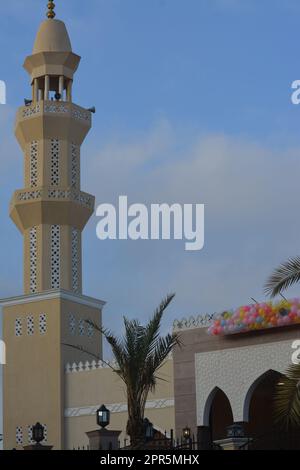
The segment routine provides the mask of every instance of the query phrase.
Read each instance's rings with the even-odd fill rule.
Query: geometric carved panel
[[[51,289],[59,289],[60,287],[60,225],[52,225],[51,228]]]
[[[18,445],[22,445],[23,443],[23,431],[22,427],[17,427],[16,430],[16,444]]]
[[[71,253],[72,275],[72,289],[75,293],[79,293],[80,287],[80,265],[79,267],[80,261],[80,233],[78,229],[72,228],[71,231]]]
[[[15,336],[18,337],[22,336],[22,318],[18,317],[17,319],[16,317],[15,324]]]
[[[47,328],[47,318],[46,314],[40,314],[39,317],[39,333],[42,335],[46,334]]]
[[[30,237],[29,235],[30,241],[29,239],[30,247],[29,249],[30,253],[30,292],[34,294],[37,290],[37,229],[38,228],[34,227],[30,229]]]
[[[70,314],[69,317],[69,330],[71,335],[75,335],[76,329],[76,320],[74,315],[72,314]]]
[[[32,143],[31,141],[30,154],[30,186],[33,187],[37,187],[38,177],[38,143],[37,141],[33,141]]]
[[[59,170],[59,154],[60,148],[58,139],[51,139],[51,185],[54,186],[59,186],[60,179]]]
[[[30,316],[27,316],[27,335],[32,336],[34,333],[34,319],[32,315],[28,315]]]
[[[81,319],[79,322],[79,336],[84,336],[85,334],[85,321]]]
[[[71,186],[74,188],[78,188],[79,184],[79,180],[78,155],[78,147],[76,144],[72,143],[71,148]]]

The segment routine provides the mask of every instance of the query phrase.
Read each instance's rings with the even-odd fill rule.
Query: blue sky
[[[299,253],[300,244],[299,195],[300,153],[300,108],[291,104],[291,83],[300,77],[300,62],[298,55],[300,5],[298,0],[88,0],[56,0],[57,17],[66,22],[75,52],[83,57],[75,80],[74,101],[83,106],[97,106],[93,128],[82,150],[83,189],[96,195],[97,204],[117,201],[118,195],[128,195],[130,201],[148,204],[157,202],[206,203],[206,243],[203,252],[187,253],[182,242],[100,242],[96,237],[96,217],[90,220],[84,235],[84,293],[107,300],[103,324],[120,332],[122,328],[122,315],[146,319],[165,294],[175,291],[177,296],[165,319],[164,329],[169,328],[175,318],[222,310],[249,302],[250,297],[263,299],[263,284],[270,271],[282,260]],[[46,9],[46,0],[13,0],[1,3],[0,32],[1,59],[0,79],[7,81],[8,105],[0,107],[0,156],[1,160],[0,187],[1,246],[0,297],[22,293],[22,239],[8,217],[8,204],[14,190],[22,187],[22,155],[13,135],[14,114],[25,98],[30,96],[29,79],[22,67],[25,56],[30,54],[37,29]]]

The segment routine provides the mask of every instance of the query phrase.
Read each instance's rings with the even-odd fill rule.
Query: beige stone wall
[[[111,369],[102,367],[94,370],[84,370],[80,372],[70,372],[66,374],[65,383],[66,398],[65,423],[66,448],[71,449],[88,445],[88,439],[85,433],[97,429],[96,418],[96,410],[104,403],[111,411],[111,423],[108,429],[122,431],[121,438],[122,444],[126,435],[127,414],[126,411],[126,396],[124,384]],[[158,373],[158,375],[162,380],[158,380],[155,393],[149,395],[145,415],[155,426],[158,429],[169,432],[174,429],[173,380],[173,362],[170,358],[164,365]]]
[[[28,427],[34,424],[38,421],[47,427],[48,442],[56,449],[63,449],[65,440],[64,431],[65,389],[65,364],[69,362],[80,361],[84,362],[90,359],[90,355],[66,346],[67,343],[79,346],[101,358],[102,352],[102,344],[100,335],[88,330],[84,320],[90,319],[101,325],[101,301],[58,291],[52,291],[41,295],[25,296],[3,302],[3,338],[6,344],[6,365],[3,370],[4,389],[4,449],[20,448],[29,444],[29,439]],[[16,437],[17,428],[22,429],[22,442],[18,443]],[[45,315],[45,331],[42,330],[41,315]],[[74,320],[74,329],[70,328],[70,314]]]
[[[3,337],[7,347],[7,363],[3,370],[3,379],[4,383],[3,392],[4,436],[4,449],[10,449],[17,448],[22,450],[22,444],[28,445],[28,426],[33,425],[38,421],[47,425],[48,437],[56,449],[60,449],[64,438],[62,424],[63,410],[64,406],[61,392],[63,385],[62,363],[60,342],[61,336],[60,313],[59,299],[6,307],[3,310]],[[47,331],[45,335],[39,333],[39,316],[42,312],[47,314]],[[34,325],[34,332],[31,336],[27,332],[27,322],[29,314],[33,317]],[[22,334],[18,337],[15,333],[16,318],[19,318],[22,325]],[[23,442],[18,444],[16,440],[16,428],[20,428],[23,436]]]

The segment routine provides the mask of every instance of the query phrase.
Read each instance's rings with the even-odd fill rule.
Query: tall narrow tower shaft
[[[0,301],[3,311],[3,335],[6,346],[7,364],[4,369],[4,449],[21,448],[31,443],[32,426],[38,421],[44,425],[48,443],[58,450],[65,447],[67,428],[65,420],[66,392],[65,387],[65,363],[91,360],[87,350],[94,357],[102,358],[102,341],[86,319],[101,326],[101,316],[104,302],[82,295],[82,263],[81,238],[82,232],[94,209],[94,197],[81,191],[80,170],[81,146],[91,127],[91,112],[75,104],[72,95],[73,79],[81,58],[73,53],[68,33],[64,23],[54,18],[54,5],[51,0],[48,5],[47,20],[42,23],[37,34],[32,54],[25,59],[24,68],[29,72],[32,97],[17,112],[15,133],[24,155],[24,188],[15,192],[10,205],[10,215],[24,238],[24,295]]]
[[[24,153],[24,189],[16,191],[12,200],[10,215],[24,237],[24,288],[26,294],[61,288],[78,293],[82,293],[81,246],[81,232],[93,212],[94,198],[90,195],[82,192],[80,188],[80,148],[91,126],[91,113],[85,109],[74,104],[72,100],[72,91],[73,77],[81,59],[72,52],[70,40],[64,23],[53,18],[42,23],[35,42],[33,54],[26,58],[24,66],[31,78],[32,100],[18,110],[16,124],[16,136]]]

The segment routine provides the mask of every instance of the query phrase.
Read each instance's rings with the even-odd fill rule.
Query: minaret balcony
[[[71,102],[59,101],[37,101],[29,105],[18,108],[16,120],[16,137],[23,148],[25,143],[31,140],[41,138],[50,138],[54,137],[65,139],[71,134],[77,138],[79,144],[81,144],[92,126],[92,112]]]
[[[71,188],[67,189],[55,188],[34,188],[30,189],[18,190],[14,194],[10,204],[10,215],[11,217],[22,233],[27,229],[34,226],[42,224],[57,225],[69,225],[82,230],[88,221],[94,211],[95,199],[92,195]]]

